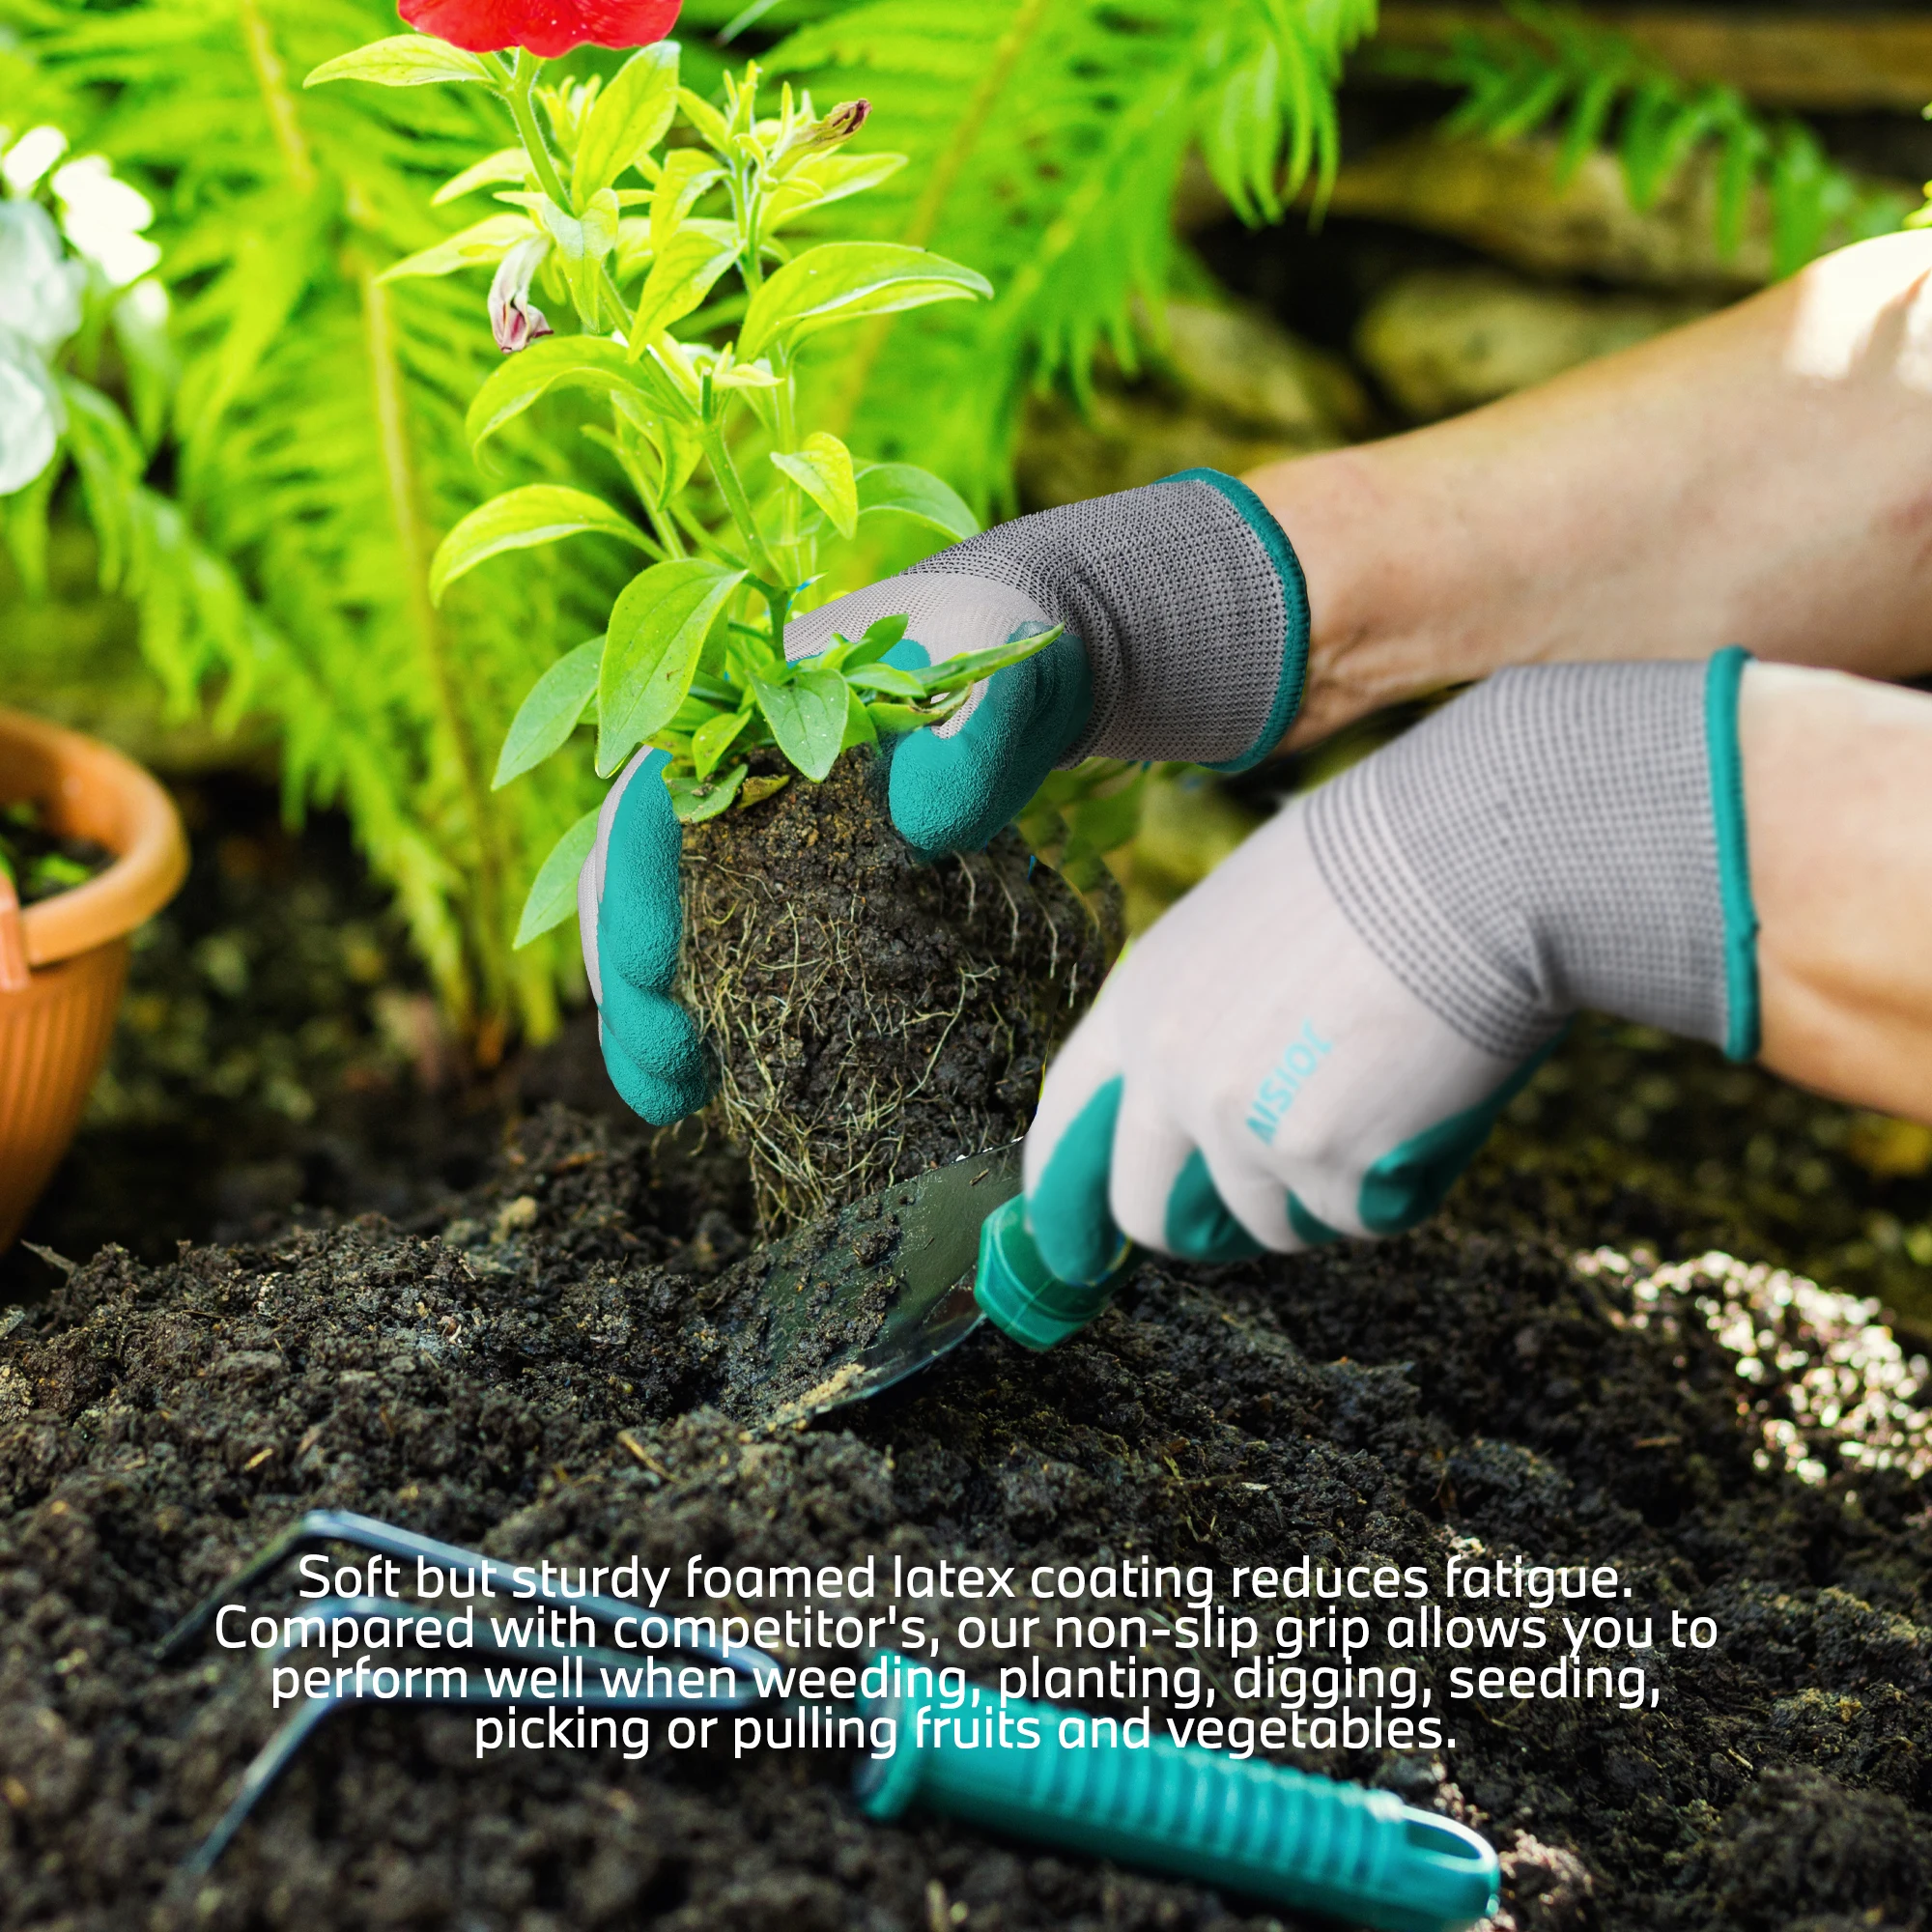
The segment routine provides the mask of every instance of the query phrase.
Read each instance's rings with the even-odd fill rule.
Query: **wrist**
[[[1480,677],[1499,666],[1496,653],[1480,645],[1486,626],[1470,617],[1482,586],[1458,565],[1467,550],[1467,533],[1452,530],[1437,512],[1436,496],[1398,443],[1333,450],[1266,467],[1244,479],[1292,541],[1305,577],[1310,616],[1306,677],[1300,708],[1279,749],[1292,752],[1319,742],[1377,710]]]

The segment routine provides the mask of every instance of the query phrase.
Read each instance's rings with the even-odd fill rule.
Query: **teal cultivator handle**
[[[1124,1248],[1119,1265],[1101,1282],[1092,1286],[1064,1283],[1049,1272],[1027,1227],[1024,1197],[1015,1196],[991,1211],[981,1225],[975,1294],[980,1306],[996,1327],[1022,1346],[1037,1350],[1049,1349],[1104,1312],[1114,1297],[1121,1266],[1126,1260]]]
[[[1497,1910],[1499,1861],[1488,1842],[1461,1824],[1406,1805],[1392,1794],[1154,1740],[1144,1747],[1060,1745],[1061,1719],[1074,1714],[1044,1703],[1006,1702],[1007,1735],[1025,1718],[1037,1720],[1037,1747],[1001,1747],[986,1736],[1001,1707],[990,1699],[956,1713],[903,1690],[860,1701],[867,1715],[896,1718],[896,1747],[892,1757],[865,1762],[858,1776],[862,1807],[874,1819],[894,1819],[914,1804],[1020,1836],[1184,1877],[1388,1932],[1458,1932]],[[874,1662],[888,1686],[933,1682],[929,1668],[888,1652]],[[981,1745],[961,1748],[954,1717]]]

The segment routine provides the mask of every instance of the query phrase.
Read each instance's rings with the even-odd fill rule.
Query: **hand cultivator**
[[[456,1615],[421,1603],[372,1594],[306,1601],[289,1624],[313,1622],[329,1632],[343,1619],[387,1618],[398,1630],[411,1625],[413,1664],[321,1669],[328,1688],[309,1694],[254,1757],[225,1813],[188,1861],[190,1874],[209,1872],[270,1787],[326,1719],[345,1706],[372,1703],[502,1710],[505,1700],[495,1691],[469,1684],[469,1671],[451,1667],[445,1641]],[[680,1684],[695,1674],[701,1688],[608,1691],[602,1672],[623,1673],[618,1682],[634,1685],[640,1676],[639,1653],[592,1645],[497,1641],[486,1619],[472,1628],[464,1653],[575,1675],[568,1696],[572,1718],[669,1712],[716,1714],[762,1703],[753,1673],[779,1674],[780,1665],[762,1650],[707,1640],[696,1632],[671,1648],[688,1661],[676,1674]],[[468,1579],[472,1593],[493,1577],[507,1581],[510,1564],[351,1512],[315,1511],[298,1520],[191,1611],[156,1647],[163,1662],[182,1657],[242,1593],[270,1577],[298,1552],[333,1543],[348,1545],[392,1562],[425,1566],[450,1579]],[[548,1604],[596,1629],[638,1617],[639,1605],[619,1598],[566,1595],[558,1583],[540,1577],[518,1608]],[[273,1669],[301,1647],[283,1641],[267,1652]],[[398,1682],[386,1692],[377,1681],[386,1671]],[[313,1681],[314,1671],[301,1671],[303,1685]]]
[[[895,1820],[914,1804],[1009,1833],[1399,1932],[1457,1932],[1495,1909],[1497,1860],[1488,1844],[1463,1825],[1406,1805],[1392,1795],[1151,1739],[1138,1747],[1100,1739],[1101,1721],[1048,1704],[1001,1699],[1002,1733],[1018,1741],[1013,1748],[969,1748],[930,1665],[881,1652],[866,1674],[858,1707],[863,1733],[884,1747],[861,1761],[855,1791],[868,1817]],[[560,1694],[547,1705],[547,1735],[558,1702],[571,1706],[565,1727],[607,1723],[614,1745],[621,1721],[648,1713],[718,1715],[801,1708],[773,1693],[791,1674],[764,1651],[691,1634],[651,1652],[545,1639],[540,1623],[538,1640],[504,1642],[468,1618],[464,1653],[556,1672]],[[250,1762],[230,1805],[184,1868],[190,1877],[206,1876],[302,1744],[339,1708],[366,1703],[504,1710],[501,1689],[474,1689],[468,1670],[450,1668],[445,1641],[462,1613],[397,1597],[348,1593],[306,1603],[289,1624],[383,1619],[414,1646],[415,1663],[334,1665]],[[308,1513],[200,1604],[157,1647],[162,1662],[182,1657],[246,1592],[301,1551],[339,1543],[370,1553],[372,1578],[402,1562],[476,1589],[507,1579],[513,1565],[351,1512]],[[570,1626],[601,1633],[639,1619],[640,1605],[622,1598],[566,1593],[559,1581],[526,1572],[518,1607],[548,1606]],[[282,1641],[266,1652],[270,1668],[284,1668],[300,1642]],[[685,1660],[673,1672],[661,1663],[667,1651]],[[639,1671],[640,1656],[659,1662],[659,1671]]]

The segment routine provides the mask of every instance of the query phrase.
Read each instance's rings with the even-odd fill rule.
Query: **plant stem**
[[[781,485],[782,515],[781,540],[794,581],[808,573],[802,569],[797,531],[798,501],[801,492],[791,478],[783,477]],[[796,415],[796,379],[787,359],[781,371],[782,379],[776,400],[779,446],[786,453],[794,452],[798,445]]]
[[[993,51],[991,60],[951,140],[937,159],[919,201],[899,240],[908,245],[924,246],[931,239],[947,202],[1001,101],[1028,47],[1042,27],[1053,0],[1023,0]],[[827,427],[842,434],[857,413],[873,368],[891,331],[895,317],[887,313],[863,324],[838,404],[830,412]]]
[[[702,433],[704,449],[711,469],[739,531],[754,570],[773,585],[781,582],[782,574],[770,554],[758,526],[748,496],[723,431],[716,423],[706,423]]]
[[[620,327],[631,309],[608,265],[600,264],[601,287],[606,299],[610,302]]]
[[[575,213],[536,118],[531,101],[531,91],[543,62],[520,47],[507,98],[520,137],[545,193],[565,213]]]
[[[476,909],[472,931],[484,991],[484,1029],[500,1033],[505,1020],[501,956],[505,939],[502,884],[507,869],[501,832],[472,726],[467,712],[448,637],[427,592],[428,546],[419,512],[403,374],[397,353],[389,306],[390,292],[357,251],[349,251],[346,262],[360,293],[385,483],[411,614],[441,725],[448,734],[476,847]],[[451,987],[452,1005],[468,1006],[467,988]]]
[[[318,181],[317,169],[301,131],[293,94],[287,84],[285,70],[257,0],[241,0],[239,12],[248,57],[293,186],[304,196],[314,191]]]

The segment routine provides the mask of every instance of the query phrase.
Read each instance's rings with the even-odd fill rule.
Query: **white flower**
[[[520,351],[536,338],[554,332],[542,311],[527,301],[531,281],[551,244],[547,237],[533,237],[509,250],[497,267],[487,303],[495,339],[505,355]]]
[[[67,422],[64,402],[35,347],[0,328],[0,497],[21,489],[38,477],[50,462]]]
[[[159,260],[160,250],[140,233],[154,220],[154,208],[136,189],[113,177],[106,158],[93,155],[69,163],[53,175],[51,186],[63,209],[62,225],[71,244],[99,268],[111,286],[119,288],[149,272]]]
[[[25,196],[68,149],[68,137],[58,128],[47,124],[32,128],[9,149],[0,162],[0,172],[13,195]]]
[[[49,353],[79,327],[81,295],[87,277],[84,265],[66,259],[52,217],[36,202],[13,200],[0,203],[0,329],[9,330],[43,353]]]

